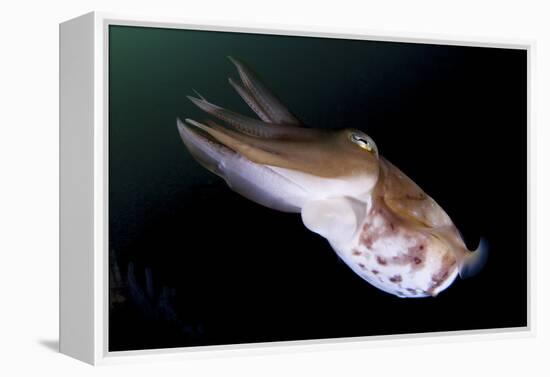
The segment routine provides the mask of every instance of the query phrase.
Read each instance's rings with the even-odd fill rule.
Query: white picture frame
[[[148,18],[106,13],[92,12],[60,24],[60,352],[91,364],[104,364],[153,359],[183,359],[191,357],[208,357],[229,355],[237,353],[249,354],[374,346],[379,346],[389,342],[422,342],[472,340],[488,337],[497,338],[533,335],[532,292],[533,273],[530,241],[528,247],[528,323],[526,327],[485,330],[427,333],[415,335],[397,335],[306,341],[281,342],[241,345],[188,347],[184,348],[108,352],[108,194],[108,29],[110,25],[122,25],[233,32],[248,32],[279,35],[329,37],[350,39],[488,47],[496,47],[527,50],[528,59],[528,144],[531,144],[531,65],[534,46],[534,41],[470,39],[457,37],[390,33],[366,32],[362,30],[324,30],[308,27],[297,29],[276,26],[224,24],[204,24],[175,19]],[[528,196],[528,219],[532,215]],[[529,167],[528,180],[532,176]]]

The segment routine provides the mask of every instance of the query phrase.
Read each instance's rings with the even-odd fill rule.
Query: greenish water
[[[208,175],[203,169],[184,169],[188,166],[196,166],[182,147],[175,125],[176,116],[201,119],[205,116],[187,100],[186,95],[194,94],[194,88],[216,104],[251,115],[250,111],[226,81],[228,77],[237,77],[235,69],[226,57],[232,55],[242,58],[251,66],[261,68],[260,74],[272,88],[306,123],[318,128],[348,127],[365,128],[372,107],[377,114],[410,88],[419,77],[414,70],[399,69],[403,64],[412,65],[422,70],[429,70],[432,64],[416,51],[423,47],[372,42],[318,39],[231,33],[124,27],[111,26],[110,34],[110,146],[114,152],[110,165],[113,188],[121,187],[111,192],[111,201],[129,200],[128,194],[139,188],[148,198],[155,197],[165,201],[162,191],[174,190],[179,187],[159,187],[158,183],[169,181],[177,185],[177,177],[185,176],[185,182],[207,179]],[[364,124],[357,122],[358,110],[364,118]],[[388,80],[392,83],[399,82],[399,86],[387,86]]]

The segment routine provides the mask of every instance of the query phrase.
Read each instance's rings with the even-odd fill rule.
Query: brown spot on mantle
[[[361,238],[361,242],[368,248],[372,248],[374,241],[372,236],[370,235],[362,235]]]
[[[406,252],[402,254],[395,256],[391,259],[392,264],[401,265],[410,265],[412,270],[418,270],[423,267],[426,256],[426,249],[424,244],[421,243],[414,246],[408,248]]]
[[[394,283],[398,283],[402,281],[402,279],[401,275],[395,275],[391,277],[390,278],[389,280]]]

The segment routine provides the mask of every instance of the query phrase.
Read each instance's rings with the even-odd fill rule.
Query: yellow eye
[[[356,133],[351,133],[350,136],[350,140],[360,147],[361,148],[366,150],[370,152],[372,152],[374,148],[374,144],[370,138],[365,135],[361,135]]]

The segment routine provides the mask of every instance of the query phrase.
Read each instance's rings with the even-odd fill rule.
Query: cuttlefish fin
[[[346,197],[335,197],[321,200],[314,200],[306,202],[302,208],[301,215],[303,223],[309,230],[318,234],[336,244],[348,241],[352,239],[356,233],[366,210],[366,204],[357,200]]]
[[[234,80],[229,78],[229,82],[248,105],[264,122],[292,126],[302,126],[302,124],[287,108],[267,87],[252,71],[252,70],[239,60],[233,57],[229,56],[230,61],[234,64],[242,81],[242,85]]]
[[[400,219],[414,225],[430,229],[437,228],[439,234],[447,230],[446,238],[452,240],[450,248],[457,251],[457,258],[460,262],[459,272],[462,279],[476,275],[485,266],[488,256],[488,242],[482,238],[477,249],[472,252],[467,250],[464,246],[464,241],[444,210],[413,181],[390,162],[381,157],[380,162],[383,184],[379,186],[380,194],[389,210]]]
[[[468,278],[474,276],[480,272],[486,264],[488,257],[489,247],[488,243],[486,239],[481,238],[477,249],[472,252],[468,252],[463,258],[460,267],[459,273],[462,279]]]
[[[392,213],[405,221],[419,225],[430,227],[440,227],[452,225],[452,221],[442,208],[438,205],[436,201],[425,193],[417,184],[394,165],[382,157],[380,157],[381,177],[381,184],[378,188],[385,203]]]

